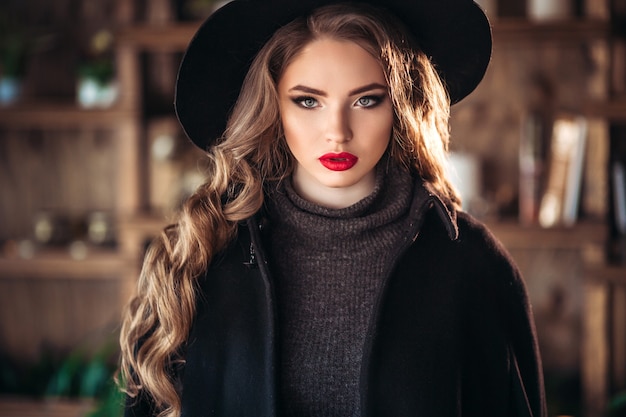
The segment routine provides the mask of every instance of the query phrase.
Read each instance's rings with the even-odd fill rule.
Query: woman
[[[531,312],[521,276],[507,254],[482,225],[460,210],[460,199],[444,175],[450,102],[461,100],[479,84],[489,60],[491,45],[489,25],[482,11],[470,0],[414,1],[341,3],[320,1],[292,4],[234,0],[212,15],[193,38],[179,71],[176,102],[178,118],[190,139],[208,153],[208,181],[187,201],[176,224],[168,227],[147,253],[136,296],[125,316],[121,335],[122,369],[128,395],[127,415],[201,416],[545,416],[543,381]]]

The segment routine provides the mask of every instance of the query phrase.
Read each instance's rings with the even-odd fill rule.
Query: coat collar
[[[451,209],[451,204],[447,204],[431,184],[422,179],[416,182],[414,194],[414,207],[434,208],[438,215],[446,230],[448,235],[451,240],[457,240],[459,234],[457,222],[457,215],[456,210]]]

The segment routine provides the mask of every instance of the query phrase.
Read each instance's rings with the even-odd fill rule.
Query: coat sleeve
[[[519,269],[510,254],[485,226],[469,216],[461,214],[459,223],[461,232],[459,242],[461,248],[457,254],[462,260],[468,271],[467,310],[469,325],[469,361],[481,363],[472,367],[472,372],[484,372],[485,379],[479,380],[484,388],[469,388],[474,395],[490,395],[491,399],[483,397],[482,401],[490,401],[493,409],[508,417],[547,417],[543,373],[532,309],[525,283]]]
[[[507,303],[509,323],[509,369],[511,392],[511,405],[513,409],[511,413],[512,417],[543,417],[547,416],[542,366],[540,356],[532,311],[524,283],[515,266],[513,265],[514,274],[513,279],[508,285]]]

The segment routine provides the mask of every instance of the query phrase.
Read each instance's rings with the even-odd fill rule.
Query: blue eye
[[[315,98],[307,96],[302,96],[304,97],[296,97],[293,99],[294,103],[295,103],[304,108],[309,109],[317,107],[318,103],[318,102]]]
[[[358,106],[366,108],[373,107],[380,103],[382,100],[382,98],[377,96],[366,96],[359,98],[356,103]]]

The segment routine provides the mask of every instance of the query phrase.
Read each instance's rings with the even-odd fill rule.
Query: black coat
[[[532,315],[524,284],[516,267],[507,253],[483,225],[464,213],[449,213],[433,193],[426,193],[416,222],[387,277],[366,338],[360,384],[362,416],[477,417],[545,417],[546,413],[542,373]],[[257,216],[240,227],[237,239],[224,254],[214,261],[200,283],[196,321],[191,330],[185,353],[186,362],[182,376],[182,416],[268,417],[280,415],[277,346],[276,309],[272,281],[264,249],[261,223]],[[132,401],[126,416],[154,415],[149,401]]]

